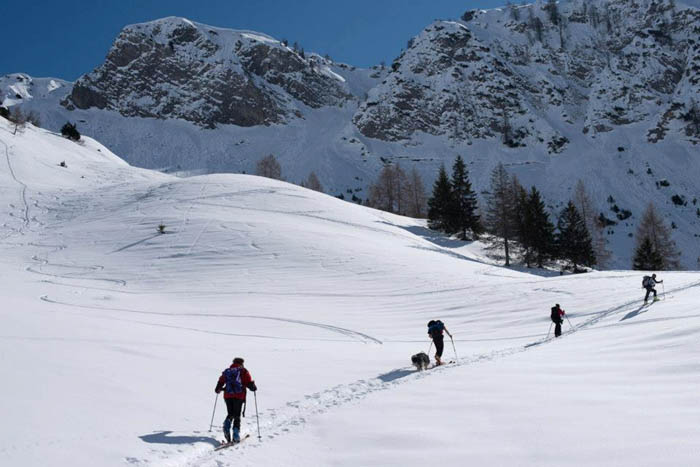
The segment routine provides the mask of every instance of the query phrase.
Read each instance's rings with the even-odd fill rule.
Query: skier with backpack
[[[447,329],[442,321],[438,320],[432,320],[428,322],[428,334],[431,338],[435,346],[436,350],[435,358],[436,362],[436,367],[442,364],[441,358],[444,348],[444,340],[443,331],[447,333],[452,340],[453,337]]]
[[[561,325],[563,324],[563,317],[565,314],[565,312],[558,303],[553,307],[551,309],[551,314],[550,316],[552,321],[555,325],[555,337],[560,337],[562,333]]]
[[[224,392],[224,398],[227,408],[227,416],[223,424],[224,435],[226,439],[226,443],[237,443],[241,441],[240,433],[241,415],[242,408],[246,401],[246,388],[254,392],[258,390],[249,372],[244,366],[244,358],[236,357],[233,361],[232,365],[223,371],[217,382],[215,389],[216,393]],[[231,436],[231,426],[233,422],[233,436]]]
[[[644,299],[644,303],[647,303],[650,294],[652,291],[654,295],[653,302],[660,300],[657,297],[657,292],[654,286],[658,283],[663,283],[663,280],[656,280],[656,274],[652,274],[652,276],[644,276],[642,283],[643,288],[646,289],[646,294]]]

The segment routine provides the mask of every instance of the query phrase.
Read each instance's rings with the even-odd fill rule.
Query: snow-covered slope
[[[566,203],[578,179],[583,179],[595,198],[599,212],[615,223],[606,230],[614,256],[608,267],[630,267],[634,232],[648,201],[654,201],[673,230],[684,268],[698,268],[700,213],[697,185],[700,169],[698,154],[700,19],[698,9],[671,2],[627,0],[613,2],[576,0],[558,3],[556,21],[545,3],[468,12],[460,19],[435,21],[419,34],[389,68],[357,69],[314,54],[297,52],[265,34],[216,28],[174,17],[126,27],[115,42],[104,64],[72,85],[68,83],[46,95],[19,99],[28,87],[12,75],[0,80],[4,101],[38,111],[44,126],[55,131],[69,119],[85,134],[94,136],[133,165],[188,174],[229,172],[253,173],[257,159],[271,153],[279,158],[285,179],[298,184],[314,170],[328,193],[356,200],[367,199],[367,188],[384,164],[392,162],[418,167],[429,187],[441,164],[451,165],[457,154],[465,157],[477,192],[488,190],[490,170],[500,161],[526,185],[537,185],[555,216]]]
[[[289,184],[245,175],[213,175],[185,178],[130,167],[92,139],[79,144],[29,125],[17,134],[0,118],[0,250],[0,280],[3,284],[0,343],[0,410],[3,414],[0,447],[4,464],[25,466],[128,465],[208,466],[423,465],[428,458],[449,465],[693,465],[697,456],[700,410],[697,400],[700,321],[695,305],[700,297],[700,274],[672,273],[663,276],[667,300],[641,309],[640,274],[625,271],[545,278],[483,263],[478,244],[466,245],[431,235],[419,221],[364,208]],[[217,376],[234,356],[243,356],[257,382],[262,440],[257,440],[252,400],[244,420],[244,431],[254,435],[245,445],[213,454],[212,447],[221,434],[208,431]],[[415,374],[408,365],[410,354],[426,349],[425,322],[439,316],[454,335],[460,364]],[[556,342],[541,342],[549,325],[548,308],[556,301],[563,305],[576,332]],[[220,400],[215,417],[215,431],[224,416]],[[166,225],[165,234],[155,232],[159,223]]]

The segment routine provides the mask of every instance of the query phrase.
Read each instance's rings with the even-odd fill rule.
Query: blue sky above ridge
[[[215,0],[200,2],[173,0],[78,1],[67,3],[43,0],[35,0],[11,11],[4,26],[5,37],[14,38],[11,51],[0,59],[0,75],[15,72],[24,72],[37,77],[52,77],[73,80],[90,71],[102,62],[114,39],[125,25],[144,22],[168,16],[182,16],[198,22],[225,28],[255,30],[292,42],[296,41],[307,50],[329,55],[336,60],[357,66],[366,67],[393,60],[410,39],[436,18],[457,18],[466,10],[473,8],[492,8],[504,4],[506,0],[440,0],[429,2],[422,0],[356,0],[352,2],[332,2],[317,0],[294,2],[273,0],[254,2]]]

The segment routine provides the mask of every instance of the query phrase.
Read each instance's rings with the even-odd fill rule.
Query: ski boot
[[[224,422],[223,426],[223,430],[225,438],[225,442],[230,444],[231,442],[231,436],[230,432],[231,426],[231,420],[227,417]]]
[[[233,430],[233,442],[236,443],[240,442],[241,440],[240,435],[240,431],[238,427],[234,427]]]
[[[657,297],[654,297],[653,302],[656,302],[661,300]]]

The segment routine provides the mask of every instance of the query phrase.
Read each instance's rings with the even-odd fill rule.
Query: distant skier
[[[227,416],[223,424],[224,435],[227,443],[235,442],[240,442],[241,411],[246,399],[246,389],[256,392],[257,388],[248,370],[243,366],[244,362],[243,358],[238,357],[233,360],[232,366],[224,370],[219,378],[215,388],[217,394],[224,390],[224,398],[227,408]],[[233,437],[231,437],[231,424],[233,421]]]
[[[644,276],[642,284],[644,289],[646,289],[646,294],[644,299],[644,303],[647,303],[650,293],[653,292],[654,296],[653,301],[655,302],[659,300],[657,297],[657,292],[654,286],[658,283],[663,283],[663,280],[656,280],[656,274],[652,274],[652,276]]]
[[[444,348],[444,340],[443,331],[449,335],[452,340],[452,336],[453,337],[447,329],[442,321],[438,320],[431,320],[428,324],[428,333],[431,338],[432,339],[436,349],[435,359],[436,361],[436,367],[442,364],[441,358]]]
[[[560,337],[562,333],[561,325],[563,324],[563,316],[565,315],[565,311],[561,308],[559,304],[557,304],[551,308],[551,319],[555,324],[555,337]]]

